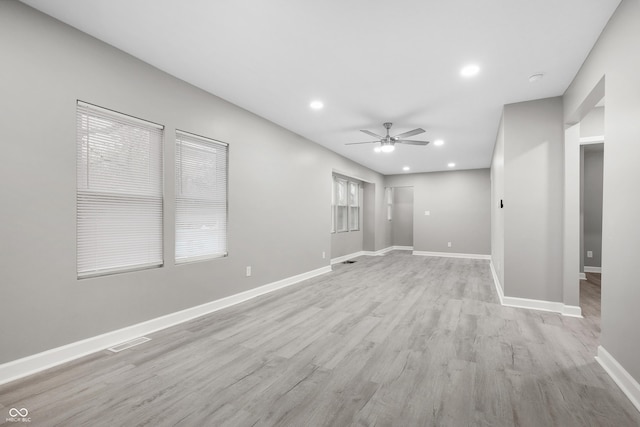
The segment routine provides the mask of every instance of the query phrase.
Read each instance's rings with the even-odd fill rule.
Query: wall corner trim
[[[490,262],[490,267],[496,290],[499,300],[501,305],[504,305],[504,293],[498,277],[497,272],[494,265],[492,259]]]
[[[613,380],[636,408],[640,412],[640,385],[618,361],[603,347],[599,345],[596,360]]]
[[[497,294],[501,305],[510,307],[530,309],[553,312],[559,313],[564,316],[582,318],[581,307],[566,305],[560,302],[554,302],[505,296],[492,261],[491,260],[490,266]]]
[[[325,266],[318,269],[293,276],[226,297],[123,328],[62,346],[2,364],[0,364],[0,385],[28,376],[116,345],[135,338],[174,326],[257,297],[333,271],[330,266]]]
[[[570,306],[560,302],[547,301],[514,297],[504,296],[501,305],[510,307],[530,309],[544,311],[553,312],[561,314],[564,316],[582,318],[581,309],[579,306]]]
[[[423,256],[443,257],[458,258],[479,259],[488,260],[492,259],[490,255],[478,254],[453,253],[445,252],[414,251],[412,255]]]

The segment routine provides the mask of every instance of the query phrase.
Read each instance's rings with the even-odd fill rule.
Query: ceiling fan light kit
[[[393,124],[390,121],[383,124],[386,130],[386,135],[384,136],[375,133],[367,130],[361,130],[361,132],[374,137],[378,140],[372,141],[349,143],[344,145],[351,145],[375,143],[380,143],[379,150],[386,153],[391,152],[395,150],[395,144],[421,145],[422,146],[429,144],[429,141],[423,141],[403,139],[405,138],[420,134],[425,132],[425,129],[419,128],[393,136],[390,135],[389,131]]]

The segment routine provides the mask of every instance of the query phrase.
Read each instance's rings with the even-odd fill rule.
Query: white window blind
[[[359,192],[360,188],[358,184],[349,180],[348,184],[349,190],[348,198],[349,206],[349,231],[355,231],[359,230],[360,205],[359,200]]]
[[[227,158],[228,148],[227,144],[181,131],[176,131],[176,248],[175,255],[177,263],[227,256]]]
[[[337,232],[344,232],[348,231],[348,208],[347,185],[347,181],[337,178],[336,181],[336,228]]]
[[[163,265],[163,218],[162,149],[163,127],[158,125],[78,101],[77,110],[77,277],[85,277]]]
[[[336,179],[333,175],[332,177],[331,198],[331,233],[335,233],[336,231]]]

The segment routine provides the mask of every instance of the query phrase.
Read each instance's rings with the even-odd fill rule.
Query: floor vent
[[[342,263],[344,264],[352,264],[356,262],[357,261],[351,260],[347,260]]]
[[[117,353],[129,348],[133,347],[151,340],[150,338],[144,337],[140,337],[117,345],[107,349],[112,352]]]

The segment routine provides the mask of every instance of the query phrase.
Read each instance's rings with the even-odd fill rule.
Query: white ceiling
[[[456,162],[456,170],[489,167],[503,104],[563,95],[620,0],[394,0],[60,0],[24,0],[22,1],[177,77],[274,122],[382,174],[402,173],[402,166],[411,166],[411,172],[446,170],[448,162]],[[400,146],[392,153],[373,153],[374,144],[345,146],[344,143],[372,140],[358,130],[364,128],[383,135],[382,122],[393,121],[392,135],[422,126],[427,132],[410,139],[445,140],[444,146]],[[476,78],[463,79],[458,71],[469,62],[482,67]],[[322,111],[310,110],[309,103],[317,98],[326,104]],[[530,84],[529,75],[544,72],[544,79]]]

